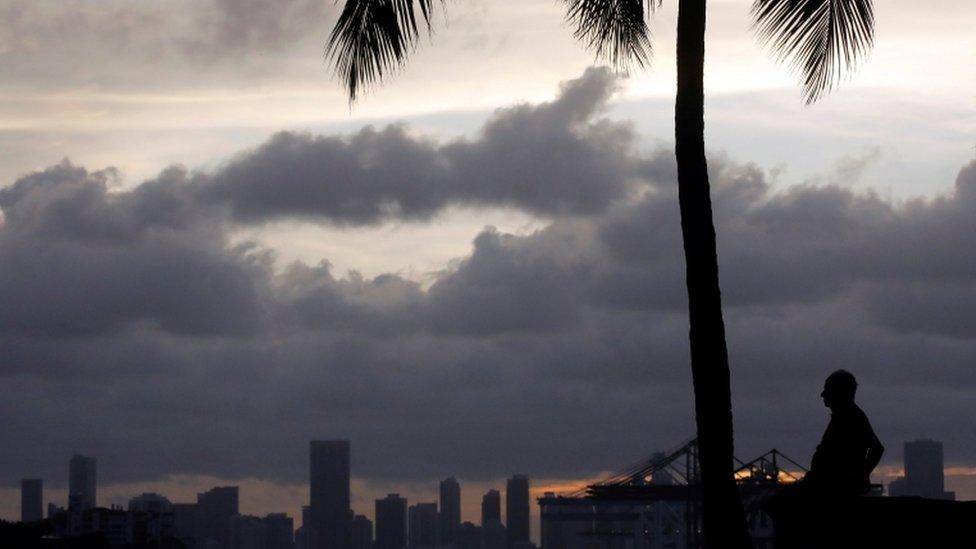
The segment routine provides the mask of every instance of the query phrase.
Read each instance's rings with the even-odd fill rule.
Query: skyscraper
[[[930,440],[917,440],[904,443],[904,462],[905,476],[895,480],[889,487],[889,494],[893,496],[918,496],[935,499],[954,499],[954,492],[945,492],[943,464],[943,447],[941,442]]]
[[[396,494],[389,494],[383,499],[376,499],[375,504],[376,533],[374,549],[405,549],[407,544],[407,500]]]
[[[68,505],[69,509],[80,510],[90,509],[96,507],[96,458],[74,454],[69,463],[69,490]]]
[[[443,545],[450,545],[454,543],[456,539],[458,529],[461,523],[460,516],[460,487],[458,482],[454,477],[450,477],[441,481],[440,485],[439,542]]]
[[[438,545],[438,512],[436,503],[419,503],[409,507],[408,512],[408,544],[411,549],[432,549]]]
[[[206,492],[197,494],[197,510],[200,530],[199,534],[205,539],[214,540],[221,547],[226,547],[230,541],[231,519],[239,514],[239,488],[234,486],[216,487]]]
[[[313,532],[312,536],[316,549],[350,549],[351,539],[352,515],[350,505],[350,442],[346,440],[320,440],[310,442],[310,508]]]
[[[21,481],[21,521],[25,523],[39,521],[43,519],[43,484],[42,479],[25,479]]]
[[[529,531],[530,520],[529,515],[529,480],[527,476],[521,475],[515,475],[507,481],[506,494],[506,519],[507,535],[509,547],[517,546],[521,543],[528,543],[530,538]]]
[[[501,522],[501,510],[500,493],[496,490],[492,489],[483,495],[481,511],[481,525],[484,526],[493,521]]]

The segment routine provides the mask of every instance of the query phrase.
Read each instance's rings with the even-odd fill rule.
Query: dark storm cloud
[[[473,140],[458,140],[442,145],[409,134],[403,126],[390,126],[380,130],[368,127],[348,137],[279,133],[255,150],[240,155],[223,166],[200,191],[205,200],[230,206],[232,216],[240,222],[251,223],[296,216],[341,225],[365,225],[392,219],[427,220],[451,204],[478,206],[515,206],[544,216],[599,212],[627,196],[645,169],[644,160],[635,154],[635,138],[629,125],[593,119],[604,107],[617,86],[616,78],[606,69],[589,69],[581,78],[565,84],[557,100],[533,106],[525,105],[496,111]]]
[[[0,438],[7,449],[0,461],[8,486],[24,475],[62,479],[65,459],[73,452],[96,453],[107,482],[188,473],[304,480],[308,438],[351,437],[356,474],[374,478],[426,479],[455,474],[468,478],[493,478],[519,470],[546,476],[581,475],[623,464],[688,437],[693,428],[682,261],[673,161],[669,154],[640,152],[629,129],[597,116],[614,84],[604,72],[590,71],[552,103],[501,110],[475,139],[438,145],[396,127],[337,138],[282,134],[207,175],[173,168],[129,190],[116,190],[113,170],[89,171],[66,162],[27,176],[0,190],[0,388]],[[729,336],[740,458],[775,447],[806,461],[826,420],[817,396],[824,375],[841,366],[859,375],[862,402],[889,449],[911,437],[944,439],[950,462],[976,463],[976,444],[957,425],[972,424],[976,312],[976,162],[961,170],[951,195],[897,205],[843,186],[812,184],[775,192],[762,169],[714,154],[710,163]],[[294,217],[344,225],[431,218],[447,206],[513,207],[553,219],[549,226],[528,235],[510,235],[488,228],[474,239],[471,253],[438,275],[429,289],[398,275],[336,277],[328,263],[275,267],[273,252],[231,239],[240,224]],[[519,157],[515,142],[541,158]]]
[[[107,187],[113,171],[90,172],[66,162],[27,176],[0,191],[4,220],[0,233],[0,292],[4,297],[0,313],[0,332],[56,337],[98,334],[130,327],[133,323],[148,322],[170,332],[191,335],[235,334],[250,331],[260,319],[267,267],[260,254],[250,254],[248,249],[229,247],[221,228],[210,221],[205,210],[188,202],[183,174],[173,169],[129,193],[110,193]]]

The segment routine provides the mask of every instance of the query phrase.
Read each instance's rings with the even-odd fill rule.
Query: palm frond
[[[402,65],[414,48],[422,30],[431,31],[431,21],[435,0],[347,0],[327,43],[326,55],[343,81],[351,101],[355,101],[361,88],[380,81],[392,70]]]
[[[872,0],[755,0],[752,10],[759,39],[777,53],[781,60],[787,60],[802,75],[804,96],[806,103],[813,103],[834,87],[868,52],[874,44],[874,9]]]
[[[598,57],[607,61],[616,68],[627,68],[632,62],[643,68],[649,63],[652,51],[649,31],[646,20],[646,15],[660,5],[661,0],[563,0],[567,5],[566,20],[575,26],[574,37],[579,40]]]

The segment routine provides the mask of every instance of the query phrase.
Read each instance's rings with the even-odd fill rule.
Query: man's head
[[[855,377],[849,372],[845,370],[837,370],[830,374],[825,381],[824,388],[821,395],[824,401],[825,406],[832,409],[847,404],[853,403],[857,387],[857,383]]]

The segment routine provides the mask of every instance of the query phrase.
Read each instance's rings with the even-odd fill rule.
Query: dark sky
[[[464,478],[496,478],[517,470],[553,477],[586,476],[675,443],[692,433],[683,272],[672,156],[668,150],[642,151],[630,126],[599,115],[618,82],[605,71],[595,69],[564,85],[556,101],[497,110],[475,137],[440,144],[397,127],[367,128],[346,136],[280,133],[207,173],[172,168],[130,189],[115,190],[117,174],[61,162],[0,189],[4,223],[0,228],[0,395],[3,484],[10,486],[26,474],[59,478],[71,452],[98,454],[104,482],[136,481],[180,473],[304,482],[308,438],[349,436],[355,443],[357,475],[377,479],[428,479],[449,471]],[[897,463],[902,440],[924,436],[944,440],[949,463],[976,464],[976,446],[971,435],[976,355],[976,163],[960,167],[953,194],[897,204],[826,182],[773,192],[764,169],[715,153],[710,160],[733,373],[738,453],[745,458],[774,446],[805,462],[827,420],[818,396],[823,377],[835,368],[848,368],[861,380],[860,402]],[[440,273],[428,288],[394,273],[370,278],[334,273],[328,263],[278,265],[273,249],[229,242],[239,228],[291,218],[332,226],[361,227],[394,221],[421,223],[457,206],[514,208],[552,221],[545,228],[518,236],[487,228],[473,240],[471,252]]]

